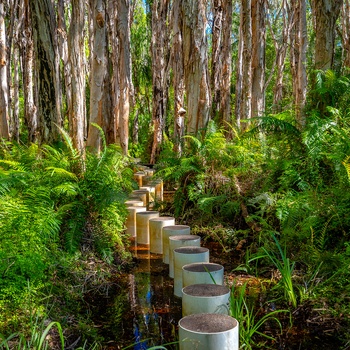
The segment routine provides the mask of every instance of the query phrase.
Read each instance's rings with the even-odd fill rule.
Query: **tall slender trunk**
[[[349,69],[350,67],[350,5],[349,0],[344,0],[344,2],[342,8],[342,44],[343,52],[342,56],[343,67]]]
[[[24,112],[24,118],[28,131],[28,141],[33,143],[38,141],[39,138],[38,131],[39,124],[37,112],[37,108],[35,103],[34,92],[34,48],[31,18],[31,10],[29,4],[29,0],[25,0],[23,7],[23,30],[22,45],[23,79]]]
[[[335,43],[336,24],[342,6],[343,0],[311,0],[313,14],[315,18],[315,68],[325,70],[333,68]]]
[[[252,58],[252,33],[251,0],[242,0],[241,5],[242,17],[241,15],[242,37],[243,44],[242,65],[242,108],[240,117],[241,125],[240,125],[242,130],[244,130],[248,127],[248,122],[242,123],[242,119],[248,120],[251,118],[252,96],[251,90],[252,82],[252,72],[251,68]]]
[[[307,52],[307,46],[308,42],[307,37],[307,31],[306,8],[306,0],[299,0],[299,22],[298,39],[299,53],[298,57],[297,88],[295,97],[296,115],[296,120],[299,127],[302,128],[305,126],[305,112],[304,112],[306,100],[307,76],[306,68]]]
[[[152,7],[152,40],[151,44],[152,60],[152,83],[153,87],[152,118],[154,129],[153,136],[153,140],[150,161],[151,165],[155,163],[160,152],[160,147],[163,140],[163,135],[165,124],[167,105],[166,66],[166,52],[165,52],[167,36],[167,26],[166,24],[168,12],[168,0],[154,0]]]
[[[35,85],[38,98],[38,114],[40,117],[40,131],[39,136],[41,142],[51,142],[59,139],[59,132],[57,126],[62,126],[61,111],[61,93],[58,46],[57,43],[57,28],[54,9],[51,0],[38,0],[29,2],[31,10],[33,29],[33,36],[35,45],[36,61],[35,67],[37,71],[35,75],[36,81]]]
[[[224,7],[223,15],[222,38],[222,44],[221,59],[222,63],[220,83],[220,91],[221,89],[219,105],[220,103],[220,110],[219,115],[221,123],[226,130],[229,123],[231,123],[231,86],[232,64],[232,16],[233,4],[232,0],[226,0],[226,4]]]
[[[183,50],[182,34],[183,16],[181,9],[181,0],[174,0],[173,5],[172,20],[173,40],[172,53],[173,75],[174,97],[174,150],[180,157],[182,153],[182,138],[184,135],[185,122],[184,124],[184,115],[186,112],[184,108],[184,93],[185,89],[184,82],[184,73]]]
[[[92,150],[98,153],[100,152],[100,134],[98,129],[90,123],[94,123],[102,127],[103,125],[103,102],[104,82],[106,71],[106,31],[105,10],[104,5],[102,0],[95,0],[93,3],[92,14],[94,31],[92,47],[91,69],[90,78],[90,121],[88,133],[87,145]]]
[[[9,122],[9,95],[8,86],[7,71],[8,67],[7,54],[6,38],[5,27],[5,19],[4,4],[2,1],[0,4],[0,138],[10,139]]]
[[[19,113],[20,112],[19,107],[19,49],[17,43],[13,51],[13,81],[12,88],[13,86],[12,93],[12,107],[13,111],[12,116],[12,138],[17,141],[19,141],[20,124]]]
[[[58,44],[59,48],[60,56],[63,62],[63,72],[65,93],[64,94],[66,102],[66,106],[72,106],[71,95],[71,69],[68,52],[68,43],[67,38],[68,34],[67,31],[67,27],[65,21],[64,0],[58,0],[57,10],[58,26]]]
[[[71,84],[71,104],[68,109],[70,129],[70,135],[73,141],[74,147],[82,154],[84,154],[84,132],[85,110],[85,85],[84,52],[84,16],[85,4],[84,0],[72,0],[72,14],[68,38],[69,59],[71,67],[75,67],[72,69]]]
[[[119,86],[118,115],[118,121],[117,140],[120,144],[124,154],[127,154],[128,150],[128,142],[129,132],[128,128],[130,108],[130,97],[132,92],[131,69],[130,40],[130,0],[117,0],[117,6],[118,16],[117,23],[118,51],[119,64],[118,67]]]
[[[185,83],[187,95],[187,132],[196,134],[199,130],[203,131],[207,125],[209,118],[209,114],[211,101],[209,85],[210,87],[208,72],[207,45],[207,38],[206,33],[207,25],[205,1],[201,0],[184,0],[182,3],[182,10],[184,15],[183,22],[183,38]]]
[[[252,60],[252,72],[251,113],[251,117],[259,117],[263,115],[265,108],[265,57],[266,35],[265,15],[266,16],[265,0],[258,0],[256,1],[252,1]]]
[[[212,65],[211,82],[211,87],[213,94],[212,108],[212,112],[213,116],[218,115],[220,111],[221,89],[220,85],[222,68],[223,63],[221,57],[222,48],[223,14],[223,0],[213,0],[212,5],[213,20],[212,31],[212,54],[211,61]]]

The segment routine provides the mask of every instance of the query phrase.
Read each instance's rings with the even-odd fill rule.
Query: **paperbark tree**
[[[184,63],[184,71],[187,102],[187,132],[196,134],[200,130],[204,130],[209,120],[209,114],[211,102],[210,89],[210,85],[208,73],[207,44],[207,37],[206,33],[207,25],[205,0],[185,0],[182,2],[183,22],[183,41]]]
[[[104,81],[106,73],[106,31],[105,10],[104,5],[102,0],[94,0],[93,3],[92,14],[93,20],[94,34],[93,36],[90,81],[90,121],[88,133],[87,145],[92,150],[98,153],[100,152],[100,134],[98,129],[90,123],[94,123],[102,127],[103,125],[103,105]]]
[[[124,154],[127,154],[128,150],[128,142],[129,132],[128,128],[130,108],[130,97],[132,93],[131,66],[130,43],[130,0],[117,0],[117,26],[118,48],[118,54],[119,62],[118,66],[119,90],[119,94],[117,111],[118,115],[117,120],[118,125],[117,128],[117,140],[120,144]]]
[[[252,95],[251,91],[252,81],[252,31],[251,0],[242,0],[240,10],[240,18],[239,57],[237,64],[237,73],[236,96],[236,113],[237,125],[241,130],[245,130],[247,127],[247,122],[242,121],[251,119]]]
[[[306,69],[307,38],[306,13],[306,4],[305,0],[293,0],[291,9],[293,12],[294,19],[290,39],[290,57],[292,78],[293,94],[297,125],[301,128],[305,125],[305,117],[304,110],[306,99],[307,78]]]
[[[211,85],[213,93],[213,100],[212,107],[213,115],[217,115],[219,124],[224,127],[228,127],[227,123],[231,122],[231,95],[231,66],[232,56],[231,52],[232,22],[232,0],[223,1],[221,0],[213,0],[213,7],[212,50],[212,66]]]
[[[37,112],[37,103],[35,102],[34,87],[34,51],[33,32],[31,20],[31,11],[28,0],[24,0],[22,11],[23,11],[22,32],[21,48],[22,54],[22,64],[23,86],[24,108],[24,119],[28,132],[28,142],[35,142],[39,140],[39,124]]]
[[[10,138],[9,123],[9,96],[8,83],[7,70],[8,68],[7,51],[5,27],[5,14],[4,3],[0,1],[0,138],[8,139]]]
[[[251,117],[260,117],[263,115],[265,108],[265,68],[266,24],[266,0],[257,0],[252,2],[252,8],[251,12],[252,18],[252,60],[251,64],[252,73],[251,112]]]
[[[72,139],[74,147],[83,155],[85,150],[84,143],[85,104],[85,80],[84,57],[84,26],[85,0],[72,0],[72,13],[68,37],[68,47],[70,64],[72,68],[71,73],[71,103],[68,107],[68,111],[70,131],[70,135]]]
[[[350,66],[350,1],[348,0],[344,0],[342,8],[342,46],[343,52],[342,56],[343,67],[349,70]]]
[[[333,68],[336,30],[336,22],[339,16],[343,1],[344,0],[313,0],[311,1],[315,27],[315,68],[323,70],[331,69]]]
[[[182,153],[182,138],[184,135],[184,131],[185,127],[184,118],[186,112],[184,108],[184,93],[185,89],[184,82],[184,73],[183,50],[182,32],[183,18],[181,7],[181,0],[174,0],[172,10],[172,29],[173,33],[172,58],[173,76],[174,98],[174,150],[180,157]]]
[[[165,126],[166,113],[167,109],[167,88],[166,65],[167,58],[166,56],[167,30],[168,32],[167,26],[168,8],[169,4],[168,0],[154,0],[152,6],[152,39],[151,43],[152,61],[152,81],[153,89],[152,106],[153,136],[153,140],[150,161],[151,165],[155,163],[160,152],[160,147],[163,140],[163,134]]]
[[[49,143],[59,138],[59,132],[57,126],[62,126],[61,109],[61,93],[58,46],[56,37],[57,27],[54,8],[51,0],[37,0],[35,1],[29,1],[32,18],[34,44],[36,57],[35,68],[37,71],[35,75],[36,81],[36,91],[38,98],[38,115],[40,119],[39,132],[40,141]]]

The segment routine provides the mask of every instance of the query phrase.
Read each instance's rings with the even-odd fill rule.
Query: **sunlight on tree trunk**
[[[154,0],[152,7],[152,41],[151,45],[152,57],[152,77],[153,89],[152,118],[154,130],[153,131],[153,140],[150,158],[150,163],[154,165],[160,152],[160,147],[163,140],[163,134],[165,126],[166,113],[167,109],[167,93],[166,60],[166,52],[168,36],[167,34],[168,30],[167,27],[168,7],[169,5],[168,0]]]
[[[28,142],[34,142],[38,141],[39,137],[37,108],[34,99],[34,47],[33,38],[30,9],[29,4],[25,1],[23,11],[23,15],[24,19],[23,24],[23,34],[21,46],[22,47],[23,77],[24,112],[24,118],[28,131]]]
[[[72,73],[71,82],[71,104],[68,109],[70,129],[70,135],[72,139],[74,147],[83,155],[85,150],[84,145],[84,130],[85,108],[85,92],[84,45],[84,35],[83,35],[85,19],[84,14],[84,0],[72,0],[72,14],[70,26],[68,40],[69,58],[71,67],[74,67],[71,72]]]
[[[103,103],[104,81],[106,73],[106,58],[105,54],[106,50],[106,36],[105,13],[104,5],[102,0],[94,0],[92,11],[94,34],[93,36],[90,81],[90,122],[88,131],[87,146],[93,151],[99,153],[101,146],[99,130],[90,123],[94,123],[102,127],[103,125]]]
[[[129,132],[128,128],[130,108],[130,96],[132,92],[131,69],[130,42],[130,0],[119,0],[117,3],[118,16],[117,17],[117,30],[119,55],[118,53],[119,61],[119,70],[118,74],[119,78],[119,97],[117,111],[118,109],[118,115],[117,140],[120,144],[124,154],[128,154],[128,142]]]
[[[201,0],[184,0],[182,3],[182,11],[184,15],[183,20],[183,38],[184,60],[184,71],[187,101],[187,132],[195,134],[199,131],[204,131],[209,119],[210,105],[211,101],[209,84],[207,50],[207,38],[206,31],[207,25],[205,1]]]
[[[35,1],[30,1],[33,29],[33,36],[35,45],[36,61],[35,67],[37,71],[36,78],[36,87],[38,99],[38,115],[40,118],[40,134],[39,132],[40,141],[44,143],[58,140],[59,136],[59,132],[57,126],[62,126],[61,111],[61,88],[60,81],[59,58],[56,32],[57,34],[57,28],[54,9],[50,0],[37,0]]]
[[[5,22],[5,18],[4,5],[1,1],[0,6],[0,138],[10,139],[9,126],[9,109],[8,100],[9,96],[7,74],[7,50],[6,43]]]

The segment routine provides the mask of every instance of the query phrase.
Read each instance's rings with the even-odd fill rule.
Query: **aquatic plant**
[[[275,235],[272,235],[277,247],[278,251],[280,255],[280,258],[278,258],[277,254],[273,252],[268,250],[264,247],[262,248],[266,254],[266,255],[280,272],[282,277],[279,284],[282,284],[285,297],[288,302],[295,308],[297,307],[297,297],[294,288],[294,284],[292,279],[295,263],[290,261],[286,254],[286,247],[282,250],[281,246]]]
[[[288,313],[288,310],[275,310],[267,313],[261,317],[259,317],[259,312],[254,312],[254,304],[250,303],[246,295],[246,288],[247,284],[245,284],[238,289],[234,284],[231,289],[230,308],[230,315],[236,319],[239,323],[240,345],[241,348],[249,349],[253,349],[253,346],[257,344],[253,338],[258,335],[269,340],[274,340],[274,337],[260,331],[261,327],[268,321],[275,321],[282,333],[282,326],[280,320],[275,316],[280,313]]]

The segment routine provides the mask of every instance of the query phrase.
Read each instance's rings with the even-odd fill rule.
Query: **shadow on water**
[[[130,273],[124,275],[117,281],[120,287],[113,297],[107,303],[98,310],[100,322],[102,328],[101,333],[106,341],[108,349],[122,349],[130,345],[127,349],[142,350],[157,345],[167,344],[177,340],[177,324],[181,316],[181,299],[174,297],[173,288],[173,280],[168,277],[168,266],[162,262],[162,255],[149,253],[148,246],[139,245],[134,247],[133,252],[136,261],[136,265]],[[167,346],[168,349],[176,348],[175,344],[174,346]]]

